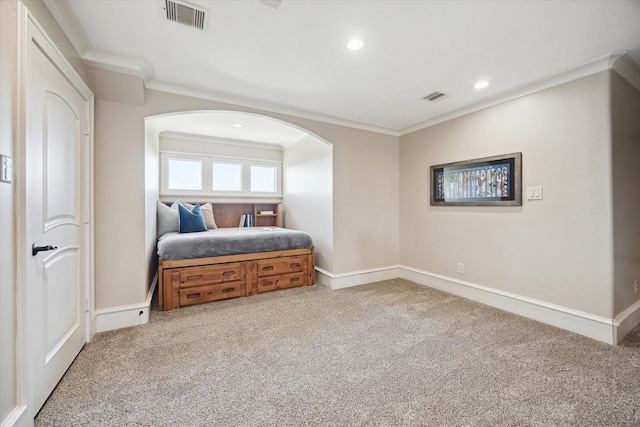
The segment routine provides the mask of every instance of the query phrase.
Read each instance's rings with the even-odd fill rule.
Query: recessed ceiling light
[[[235,123],[234,122],[233,127],[238,128],[242,128],[243,126],[243,124],[239,123]]]
[[[489,87],[489,82],[487,81],[478,81],[474,86],[474,88],[478,89],[482,89],[487,87],[488,85]]]
[[[347,44],[348,49],[353,50],[357,50],[361,49],[364,45],[364,41],[362,39],[358,38],[352,38]]]

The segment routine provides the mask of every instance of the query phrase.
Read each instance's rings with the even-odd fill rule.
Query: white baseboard
[[[611,319],[543,301],[440,275],[404,266],[391,266],[375,269],[337,274],[332,274],[316,266],[317,282],[332,289],[338,289],[397,278],[402,278],[423,285],[491,306],[610,344],[616,344],[634,327],[640,323],[640,301],[629,308],[615,319]]]
[[[25,405],[15,407],[8,417],[4,419],[0,425],[0,427],[18,427],[22,426],[33,425],[33,417],[28,421],[27,410],[28,406]]]
[[[618,343],[635,327],[640,324],[640,301],[638,301],[616,316],[613,324],[616,326],[614,339],[614,343]]]
[[[320,268],[316,266],[316,280],[322,285],[334,289],[340,289],[379,281],[388,280],[400,277],[399,266],[391,266],[381,268],[364,270],[346,273],[334,274]]]
[[[401,267],[402,278],[497,308],[551,325],[610,344],[615,344],[614,339],[615,328],[614,320],[542,301],[451,278],[407,267]]]
[[[494,307],[610,344],[617,344],[632,329],[640,323],[640,301],[629,307],[614,319],[607,318],[511,293],[433,273],[405,266],[396,265],[386,267],[336,274],[316,267],[316,283],[334,289],[339,289],[386,280],[401,278]],[[145,304],[136,304],[100,310],[96,311],[97,331],[100,332],[148,323],[151,301],[158,279],[156,274]]]
[[[135,326],[148,323],[149,319],[149,312],[154,291],[158,281],[157,272],[151,286],[145,303],[113,307],[105,309],[96,310],[96,331],[101,332]]]

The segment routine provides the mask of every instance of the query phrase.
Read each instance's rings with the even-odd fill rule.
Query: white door
[[[89,120],[90,108],[86,86],[78,85],[76,76],[70,75],[68,65],[35,24],[29,19],[26,73],[26,145],[25,149],[26,181],[26,233],[28,248],[26,267],[30,374],[31,378],[33,413],[37,413],[86,342],[88,323],[86,311],[89,276],[88,262],[90,254],[87,222],[84,217],[88,213],[87,194],[87,124]],[[43,247],[41,251],[32,250],[32,245]]]

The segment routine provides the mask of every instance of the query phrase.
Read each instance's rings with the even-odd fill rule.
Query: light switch
[[[542,187],[538,186],[536,187],[527,187],[527,200],[542,200],[543,196]]]
[[[1,167],[0,174],[0,182],[7,183],[11,183],[12,181],[13,170],[12,165],[12,158],[4,155],[0,155],[0,163]]]

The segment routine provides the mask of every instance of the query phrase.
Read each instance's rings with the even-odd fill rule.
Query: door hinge
[[[85,123],[85,135],[90,135],[91,131],[91,127],[90,123],[86,122]]]
[[[87,225],[90,221],[90,215],[88,209],[87,211],[85,211],[84,217],[84,221]]]
[[[90,302],[89,298],[86,298],[85,303],[85,311],[90,311]]]

